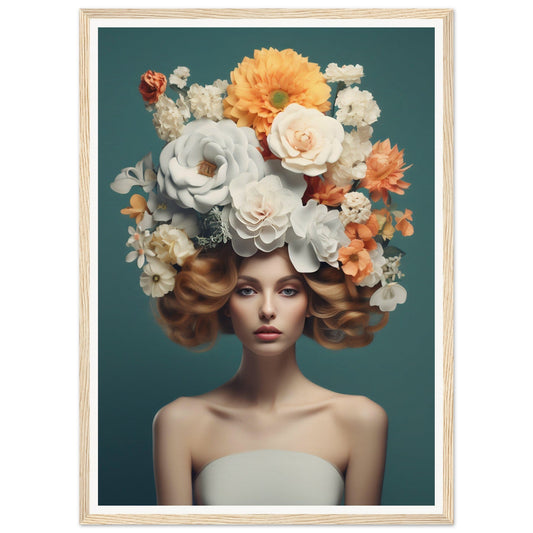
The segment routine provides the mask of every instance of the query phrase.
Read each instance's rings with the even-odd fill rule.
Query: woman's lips
[[[277,339],[282,333],[276,328],[271,326],[263,326],[259,328],[254,332],[256,337],[260,340],[265,341],[273,341]]]

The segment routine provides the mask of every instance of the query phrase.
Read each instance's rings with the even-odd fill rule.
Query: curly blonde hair
[[[219,332],[233,333],[233,327],[225,307],[237,284],[239,267],[243,259],[232,250],[230,244],[214,250],[200,250],[186,261],[176,276],[174,291],[167,294],[157,300],[158,320],[171,340],[186,347],[196,347],[204,345],[207,349],[213,345]],[[369,304],[370,297],[376,288],[358,287],[340,270],[324,264],[316,272],[302,275],[308,296],[310,317],[306,319],[304,333],[326,348],[337,349],[366,346],[373,340],[374,332],[385,326],[388,320],[388,314]]]

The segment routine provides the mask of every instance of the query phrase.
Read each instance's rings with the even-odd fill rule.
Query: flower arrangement
[[[166,142],[159,156],[159,166],[155,168],[150,154],[118,174],[110,187],[118,193],[128,194],[133,186],[140,189],[121,212],[136,220],[125,245],[132,248],[125,259],[141,268],[140,285],[147,295],[158,298],[173,290],[176,271],[199,249],[215,247],[230,242],[236,254],[248,258],[258,251],[269,252],[286,244],[293,267],[300,273],[315,272],[323,262],[342,270],[355,285],[372,287],[381,284],[369,301],[384,311],[391,311],[406,300],[406,291],[397,281],[404,276],[399,268],[403,252],[389,243],[397,231],[404,236],[413,235],[412,211],[393,208],[392,195],[403,195],[410,184],[403,180],[406,169],[402,152],[387,139],[373,144],[370,139],[381,112],[371,93],[357,87],[364,75],[362,66],[329,64],[322,73],[320,66],[292,50],[256,49],[253,58],[245,57],[231,73],[231,83],[219,79],[208,85],[189,84],[190,69],[179,65],[169,76],[149,70],[141,76],[139,90],[159,138]],[[174,99],[167,95],[168,90],[175,91]]]

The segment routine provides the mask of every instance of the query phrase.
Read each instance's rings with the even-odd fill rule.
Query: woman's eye
[[[284,288],[283,290],[282,288],[281,294],[285,296],[293,296],[297,294],[299,292],[295,289],[291,288]]]
[[[237,290],[237,294],[241,295],[242,296],[249,296],[253,294],[254,294],[255,291],[251,288],[247,287],[245,287]]]

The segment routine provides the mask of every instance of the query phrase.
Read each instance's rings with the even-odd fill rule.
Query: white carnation
[[[193,84],[189,89],[187,95],[189,99],[189,103],[193,114],[196,119],[205,118],[216,121],[222,120],[223,116],[223,100],[222,96],[225,90],[220,87],[213,85],[200,86],[199,84]]]
[[[325,77],[328,82],[338,82],[342,81],[348,85],[355,83],[360,83],[361,79],[364,75],[362,65],[343,65],[343,67],[339,67],[336,63],[330,63],[325,70]]]
[[[176,103],[166,95],[162,95],[159,99],[155,106],[156,111],[153,116],[153,124],[159,137],[164,141],[169,142],[179,137],[184,129],[185,122],[190,116],[189,110],[182,96],[179,97]]]
[[[335,104],[338,108],[336,118],[345,125],[352,126],[365,126],[374,123],[380,115],[380,110],[371,93],[365,90],[360,91],[358,87],[349,87],[339,91]]]
[[[371,213],[371,202],[365,195],[359,192],[350,192],[344,195],[344,199],[341,205],[341,209],[339,216],[342,222],[345,226],[350,223],[353,222],[360,224],[366,223],[370,217]]]
[[[367,169],[365,161],[372,151],[372,144],[370,140],[373,130],[371,126],[363,126],[349,132],[345,132],[342,147],[342,151],[338,161],[333,164],[328,164],[328,168],[324,175],[327,180],[341,187],[349,185],[355,180],[364,179]]]
[[[190,72],[189,68],[182,66],[178,66],[169,77],[169,83],[175,85],[179,88],[182,89],[186,86],[188,77],[190,76]]]
[[[218,79],[213,82],[213,86],[214,86],[223,92],[226,92],[227,88],[229,84],[227,80],[224,80]]]

